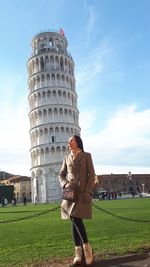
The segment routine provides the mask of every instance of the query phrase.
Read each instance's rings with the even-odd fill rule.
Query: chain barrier
[[[101,208],[95,204],[93,202],[93,205],[96,209],[101,211],[102,212],[112,216],[119,219],[132,222],[146,223],[150,223],[150,220],[147,220],[135,219],[124,217],[111,212],[105,209]]]
[[[45,214],[56,211],[59,209],[60,209],[60,204],[55,207],[51,209],[47,210],[27,216],[19,218],[1,221],[0,220],[0,224],[5,224],[17,222],[24,220],[33,218],[38,217]],[[111,212],[111,211],[105,209],[100,207],[93,203],[92,204],[96,209],[101,211],[102,212],[112,216],[119,219],[132,222],[146,223],[150,223],[150,220],[147,220],[135,219],[121,216]]]
[[[41,216],[42,215],[52,212],[57,211],[59,208],[60,210],[60,205],[55,206],[57,207],[47,210],[37,213],[35,213],[35,214],[23,217],[14,219],[10,220],[12,219],[8,220],[0,221],[0,224],[5,224],[17,222],[28,219]]]

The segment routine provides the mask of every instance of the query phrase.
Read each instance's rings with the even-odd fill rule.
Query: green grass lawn
[[[71,230],[70,220],[61,220],[60,215],[60,209],[37,217],[12,223],[0,223],[0,240],[1,244],[0,255],[0,266],[3,267],[17,266],[15,267],[27,266],[31,266],[32,263],[49,261],[57,257],[63,259],[72,255],[74,251],[74,247],[70,232]],[[96,253],[100,257],[109,257],[113,255],[122,255],[138,251],[146,247],[150,247],[150,223],[140,223],[121,220],[102,212],[94,207],[93,208],[93,220],[85,221],[89,239],[93,247],[95,255]],[[150,220],[150,199],[130,199],[125,200],[121,200],[99,201],[93,202],[100,207],[118,215],[129,218],[146,220]],[[0,206],[0,222],[7,220],[11,220],[28,216],[56,207],[59,204],[53,204],[33,205],[31,204],[26,206],[22,206],[2,208]]]

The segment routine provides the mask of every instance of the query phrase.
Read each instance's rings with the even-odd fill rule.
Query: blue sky
[[[63,28],[68,42],[68,51],[72,54],[75,64],[76,87],[78,95],[78,106],[80,113],[80,119],[81,135],[84,142],[85,150],[92,153],[96,174],[109,173],[144,173],[150,173],[150,50],[150,0],[60,0],[56,1],[48,0],[6,0],[0,2],[0,30],[1,34],[0,51],[0,75],[1,79],[0,86],[1,95],[0,116],[1,127],[0,134],[1,147],[0,152],[0,170],[23,175],[30,175],[30,147],[28,113],[29,109],[27,97],[28,93],[26,64],[31,52],[31,42],[34,35],[43,30]]]

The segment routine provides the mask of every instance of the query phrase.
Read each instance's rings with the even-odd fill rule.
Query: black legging
[[[72,232],[75,245],[76,246],[80,246],[83,244],[81,243],[86,243],[88,242],[86,230],[83,222],[81,218],[71,217],[72,223]]]

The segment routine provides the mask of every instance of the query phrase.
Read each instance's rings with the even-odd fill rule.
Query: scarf
[[[76,150],[78,151],[71,151],[71,155],[73,160],[75,160],[78,155],[81,151],[81,149]]]

